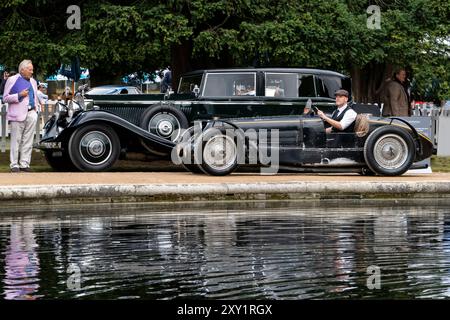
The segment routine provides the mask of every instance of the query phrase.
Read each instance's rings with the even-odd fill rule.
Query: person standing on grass
[[[3,100],[8,104],[7,118],[11,124],[10,133],[11,140],[10,145],[10,166],[11,172],[16,173],[21,171],[26,172],[31,172],[30,166],[33,144],[34,134],[36,130],[37,114],[39,110],[39,101],[37,91],[37,82],[32,78],[33,72],[33,65],[31,60],[23,60],[19,66],[19,72],[16,76],[9,77],[5,85]]]

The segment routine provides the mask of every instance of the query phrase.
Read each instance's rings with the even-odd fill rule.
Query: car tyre
[[[237,161],[238,157],[238,149],[236,143],[235,138],[217,130],[209,132],[205,131],[203,136],[198,137],[197,139],[202,139],[204,142],[195,144],[198,146],[202,146],[202,160],[199,166],[205,173],[217,176],[222,176],[230,174],[237,169],[238,165]]]
[[[371,171],[378,175],[391,176],[401,175],[409,169],[415,158],[415,143],[410,133],[402,128],[391,126],[384,126],[376,129],[369,135],[364,145],[364,157],[367,165]]]
[[[176,142],[182,133],[183,129],[188,128],[189,124],[187,119],[184,113],[173,106],[159,105],[154,105],[144,111],[141,118],[140,127],[162,138]],[[164,156],[168,154],[164,152],[157,150],[143,140],[142,141],[143,146],[151,153],[160,156]]]
[[[185,143],[190,146],[196,138],[196,136],[194,136],[194,126],[192,126],[185,130],[185,131],[180,138],[180,143]],[[202,169],[200,168],[198,164],[193,163],[189,164],[182,162],[182,166],[188,171],[195,174],[202,174],[204,173]],[[191,160],[193,160],[192,158],[191,156]]]
[[[119,157],[120,153],[120,141],[118,135],[109,125],[97,123],[78,128],[72,135],[69,141],[69,156],[75,166],[82,171],[105,171],[112,167]]]

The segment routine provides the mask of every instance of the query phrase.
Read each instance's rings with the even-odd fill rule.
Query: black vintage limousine
[[[86,95],[86,99],[80,103],[74,103],[70,106],[65,106],[46,123],[43,137],[38,147],[44,151],[48,163],[56,170],[64,170],[101,171],[109,169],[116,161],[121,153],[125,155],[127,151],[150,152],[159,156],[168,156],[184,129],[190,127],[194,121],[229,118],[276,116],[289,115],[301,115],[308,100],[325,112],[331,113],[335,105],[334,92],[339,89],[345,89],[351,93],[351,79],[337,72],[314,69],[276,68],[246,68],[244,69],[226,69],[204,70],[187,73],[180,78],[177,92],[172,94],[108,95]]]

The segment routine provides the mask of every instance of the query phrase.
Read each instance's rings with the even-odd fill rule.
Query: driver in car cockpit
[[[357,113],[347,104],[349,95],[348,91],[340,89],[336,91],[335,96],[337,109],[333,112],[331,117],[329,117],[320,110],[317,111],[317,115],[324,120],[326,128],[326,133],[337,132],[353,132]]]

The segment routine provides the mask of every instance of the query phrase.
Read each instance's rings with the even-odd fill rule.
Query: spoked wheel
[[[140,126],[144,129],[164,139],[170,140],[175,142],[179,140],[182,133],[188,126],[188,122],[186,117],[183,112],[172,106],[155,105],[146,110],[142,116]],[[143,144],[146,149],[153,154],[162,156],[167,154],[167,153],[157,150],[143,140]]]
[[[109,125],[103,124],[92,124],[78,129],[74,132],[69,142],[69,155],[74,165],[81,171],[104,171],[112,167],[120,155],[120,141],[117,134]]]
[[[411,135],[405,130],[401,128],[392,126],[384,126],[373,131],[367,139],[364,146],[364,156],[367,164],[370,170],[379,175],[386,175],[391,176],[400,175],[404,173],[409,169],[413,162],[415,157],[415,144]]]
[[[219,176],[232,173],[237,167],[237,148],[236,143],[233,137],[222,133],[218,132],[203,140],[207,140],[203,143],[202,162],[199,167],[206,173]],[[206,131],[205,134],[209,134]]]

